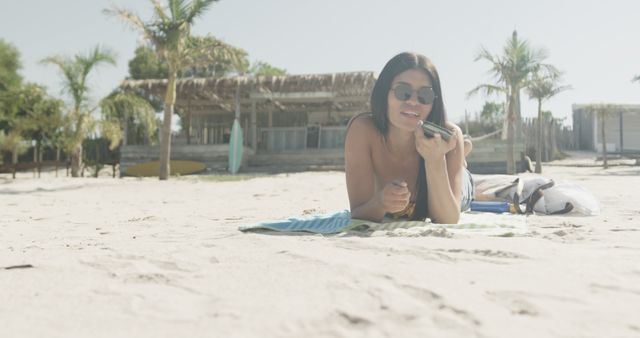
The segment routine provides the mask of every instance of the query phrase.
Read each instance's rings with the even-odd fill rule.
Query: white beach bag
[[[549,214],[574,213],[589,216],[600,214],[600,208],[597,199],[588,191],[574,183],[567,181],[560,181],[555,183],[552,187],[543,190],[542,197],[533,205],[533,211],[537,213]]]

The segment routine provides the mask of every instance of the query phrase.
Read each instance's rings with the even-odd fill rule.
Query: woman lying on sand
[[[374,86],[371,97],[371,113],[357,115],[351,120],[347,132],[345,144],[345,164],[347,187],[352,217],[380,222],[384,217],[403,218],[414,220],[423,220],[428,217],[435,223],[458,223],[460,212],[468,209],[473,195],[473,182],[465,164],[465,154],[471,150],[471,143],[465,140],[459,127],[447,121],[439,77],[436,69],[429,59],[422,55],[411,53],[401,53],[390,60],[383,69]],[[447,142],[438,133],[433,137],[426,137],[422,128],[423,120],[448,128],[453,135]]]

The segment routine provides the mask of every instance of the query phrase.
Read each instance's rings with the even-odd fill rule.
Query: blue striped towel
[[[302,231],[325,234],[337,233],[343,231],[351,222],[351,215],[348,209],[334,213],[310,216],[308,217],[295,217],[287,219],[262,222],[254,225],[240,226],[238,230],[247,231],[261,229],[265,229],[277,231],[293,232]]]
[[[498,215],[492,214],[468,212],[462,213],[459,224],[435,224],[428,221],[387,220],[380,223],[352,218],[348,209],[339,212],[305,217],[296,217],[280,220],[261,222],[256,224],[239,226],[239,230],[244,232],[255,230],[269,230],[285,232],[306,232],[322,234],[331,234],[349,231],[393,231],[397,229],[406,229],[416,227],[427,227],[435,229],[443,228],[454,233],[479,233],[489,235],[522,234],[527,232],[525,215],[503,214]]]

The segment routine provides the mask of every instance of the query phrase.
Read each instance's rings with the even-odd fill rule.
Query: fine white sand
[[[568,160],[544,167],[544,176],[556,179],[570,179],[598,196],[602,211],[600,216],[528,216],[529,233],[523,236],[503,237],[453,235],[389,236],[240,233],[237,226],[277,218],[334,211],[348,208],[343,172],[315,172],[260,176],[244,181],[216,182],[200,177],[185,177],[161,183],[155,179],[56,178],[49,172],[39,180],[24,172],[14,181],[7,174],[0,175],[0,337],[639,337],[640,332],[640,167],[625,165],[608,168],[574,166],[594,163],[592,159]],[[5,269],[19,264],[33,267]]]

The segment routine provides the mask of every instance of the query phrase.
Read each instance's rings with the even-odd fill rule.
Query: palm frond
[[[247,52],[242,49],[234,47],[222,41],[211,36],[204,37],[190,37],[187,42],[186,48],[183,52],[182,58],[184,62],[183,66],[188,67],[200,67],[204,66],[213,67],[217,64],[229,64],[233,70],[238,73],[243,73],[248,71]]]
[[[120,127],[118,121],[108,120],[100,120],[100,127],[102,134],[110,141],[109,145],[109,149],[112,150],[116,149],[120,144],[123,139],[124,135],[124,131]]]
[[[503,94],[507,92],[506,88],[502,86],[490,84],[480,84],[468,92],[467,93],[467,98],[469,98],[479,93],[483,93],[485,96],[489,96],[501,93],[503,93]]]
[[[171,14],[172,21],[174,22],[178,22],[183,21],[186,16],[188,9],[188,5],[185,0],[170,0],[168,1],[169,5],[169,10]]]
[[[190,8],[185,19],[187,22],[191,22],[197,17],[198,17],[208,10],[213,4],[215,2],[220,1],[218,0],[194,0],[191,4]]]
[[[570,85],[563,85],[553,88],[550,92],[550,97],[554,96],[564,91],[571,90],[574,88]]]
[[[112,93],[99,102],[103,118],[103,120],[108,121],[119,126],[121,132],[119,133],[110,128],[111,137],[107,135],[110,139],[112,143],[112,147],[117,147],[121,139],[121,136],[124,132],[123,127],[125,119],[133,119],[135,123],[143,126],[149,136],[152,137],[156,128],[155,112],[151,104],[145,99],[133,92],[125,92],[118,90]]]
[[[146,27],[144,23],[139,16],[132,12],[115,6],[110,7],[112,8],[103,9],[103,13],[109,16],[119,17],[134,28],[139,30],[142,32],[146,32]]]
[[[482,45],[473,61],[486,60],[493,64],[497,62],[496,57],[491,53],[483,46]]]
[[[75,63],[79,69],[77,81],[78,91],[82,91],[82,95],[87,95],[89,88],[86,83],[89,73],[99,65],[104,63],[116,66],[115,52],[105,47],[95,46],[88,54],[82,55],[76,55],[75,59]]]
[[[51,64],[57,66],[61,72],[64,78],[63,84],[63,90],[71,95],[75,103],[82,101],[84,93],[83,92],[83,86],[80,84],[81,70],[73,60],[67,57],[59,56],[52,56],[41,60],[41,63],[46,64]]]
[[[109,16],[117,17],[121,19],[132,28],[139,31],[141,34],[153,44],[155,45],[160,38],[157,32],[153,30],[153,25],[149,25],[145,24],[139,16],[130,11],[113,6],[112,8],[103,10],[103,13]]]
[[[540,101],[548,100],[550,98],[564,91],[571,89],[572,87],[568,85],[560,85],[562,78],[562,73],[551,65],[550,67],[540,67],[533,73],[531,75],[526,84],[525,89],[530,98],[536,99]]]
[[[115,65],[115,54],[108,49],[97,46],[86,55],[77,55],[72,59],[67,57],[57,56],[53,56],[43,59],[41,62],[45,64],[52,64],[56,66],[61,70],[64,79],[63,84],[64,88],[72,97],[74,105],[73,107],[74,113],[80,113],[79,111],[86,103],[87,99],[86,95],[90,88],[85,84],[89,73],[99,64],[106,63]]]
[[[154,10],[155,14],[158,18],[160,20],[164,22],[170,21],[170,19],[167,15],[165,11],[165,9],[162,5],[159,0],[151,0],[152,3],[154,7]]]
[[[545,48],[539,48],[535,49],[530,49],[531,54],[530,58],[533,63],[541,63],[549,57],[549,53],[547,49]]]

